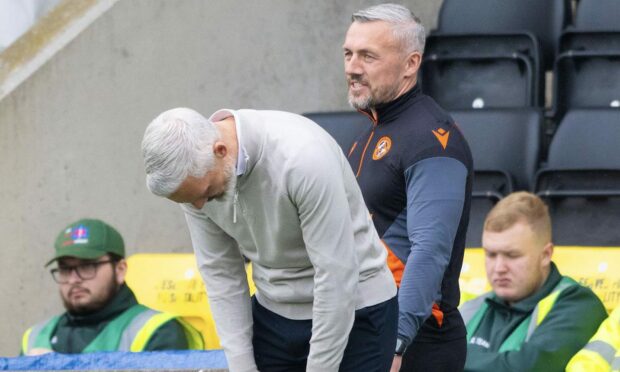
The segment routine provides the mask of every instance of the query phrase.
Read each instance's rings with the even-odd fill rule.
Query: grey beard
[[[348,99],[349,105],[353,108],[359,110],[368,110],[371,108],[372,98],[369,96],[362,100],[357,99],[351,95],[349,93]]]

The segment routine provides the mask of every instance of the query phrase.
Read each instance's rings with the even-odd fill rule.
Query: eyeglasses
[[[78,277],[83,280],[89,280],[94,278],[97,274],[97,270],[101,265],[109,263],[114,263],[114,260],[107,260],[105,261],[98,261],[83,263],[78,265],[72,266],[63,266],[50,270],[53,278],[57,283],[61,284],[65,284],[69,282],[71,275],[72,271],[75,271]]]

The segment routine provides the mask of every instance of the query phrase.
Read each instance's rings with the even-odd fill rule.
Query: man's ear
[[[116,263],[115,268],[115,269],[117,284],[121,285],[125,282],[125,278],[127,270],[127,262],[124,258],[122,259]]]
[[[408,78],[412,76],[414,76],[418,73],[422,60],[422,56],[420,52],[416,51],[414,51],[407,56],[406,63],[405,73],[404,76]]]
[[[213,150],[215,157],[222,158],[226,157],[228,149],[227,148],[226,144],[222,141],[216,141],[213,145]]]
[[[553,252],[554,250],[554,246],[552,242],[548,242],[543,248],[543,252],[542,253],[543,257],[542,260],[542,264],[546,266],[549,265],[552,259]]]

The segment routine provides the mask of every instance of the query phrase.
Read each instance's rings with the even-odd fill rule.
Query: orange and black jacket
[[[429,97],[421,93],[417,85],[408,92],[393,101],[376,107],[376,118],[369,112],[362,112],[371,118],[373,126],[359,136],[349,152],[348,157],[377,230],[388,250],[388,262],[399,287],[399,336],[408,346],[412,341],[433,342],[456,339],[465,336],[465,328],[457,308],[460,296],[458,280],[462,263],[470,208],[473,165],[468,145],[451,117]]]

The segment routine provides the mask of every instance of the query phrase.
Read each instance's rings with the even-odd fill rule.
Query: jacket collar
[[[381,104],[375,107],[377,114],[376,120],[374,119],[370,110],[358,110],[370,117],[376,125],[380,124],[384,124],[394,120],[400,116],[402,112],[406,109],[421,96],[421,90],[417,82],[411,89],[394,100],[386,103]]]
[[[255,139],[262,138],[261,134],[254,131],[252,126],[247,124],[242,111],[229,109],[221,109],[210,115],[210,120],[215,121],[223,120],[228,117],[233,116],[235,123],[237,133],[238,149],[236,171],[236,176],[241,179],[250,173],[254,166],[259,155],[262,150],[261,142]]]

